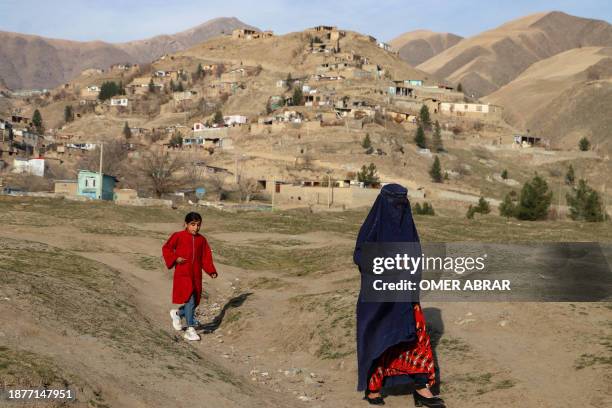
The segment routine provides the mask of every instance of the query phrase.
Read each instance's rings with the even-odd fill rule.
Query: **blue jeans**
[[[197,324],[195,318],[196,293],[194,292],[189,299],[187,303],[179,307],[178,314],[181,318],[185,317],[186,321],[188,327],[195,327]]]

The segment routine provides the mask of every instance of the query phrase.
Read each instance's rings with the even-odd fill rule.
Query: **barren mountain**
[[[551,139],[555,144],[565,147],[575,147],[582,136],[586,136],[596,144],[609,145],[609,134],[612,127],[612,118],[607,112],[612,104],[612,47],[586,47],[573,49],[535,63],[514,80],[485,98],[489,102],[504,106],[505,120],[520,129],[528,129],[533,133]]]
[[[164,54],[184,49],[223,33],[230,33],[236,27],[251,27],[234,18],[216,18],[189,30],[172,35],[162,35],[145,40],[116,44],[99,41],[83,42],[46,38],[38,36],[7,32],[0,32],[0,75],[10,89],[39,88],[51,88],[68,81],[86,68],[105,68],[114,63],[127,62],[137,63],[147,62]]]
[[[191,47],[199,43],[221,34],[230,34],[236,28],[243,28],[258,29],[245,23],[234,17],[229,18],[216,18],[188,30],[171,35],[160,35],[144,40],[128,42],[116,45],[121,49],[128,53],[138,61],[150,61],[164,54],[177,52]]]
[[[489,94],[511,81],[532,64],[569,49],[587,46],[612,46],[612,25],[604,21],[577,17],[556,11],[545,13],[535,14],[516,20],[462,41],[418,66],[418,68],[444,77],[453,82],[462,84],[466,92],[480,96]]]
[[[417,30],[402,34],[389,42],[393,49],[399,52],[401,58],[413,66],[417,66],[445,50],[453,46],[464,38],[451,33],[439,33],[426,30]]]

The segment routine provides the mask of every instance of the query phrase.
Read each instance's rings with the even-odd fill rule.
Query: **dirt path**
[[[610,405],[612,373],[606,366],[575,368],[582,354],[602,354],[600,339],[610,339],[612,315],[610,308],[597,304],[475,303],[440,303],[424,305],[431,328],[440,335],[437,353],[448,404],[453,407],[488,407],[492,405],[512,407],[598,407]],[[356,367],[354,354],[330,358],[317,357],[319,345],[312,342],[309,336],[322,334],[335,326],[320,326],[320,321],[326,321],[325,300],[335,296],[346,300],[339,304],[351,316],[354,300],[353,295],[334,294],[336,289],[346,287],[337,282],[354,282],[356,272],[351,269],[333,271],[327,275],[296,276],[277,271],[255,271],[219,264],[220,277],[214,281],[205,277],[206,298],[199,309],[199,320],[208,323],[230,299],[240,295],[247,296],[240,305],[228,309],[220,327],[211,333],[202,333],[202,342],[189,344],[204,358],[248,384],[253,404],[271,398],[270,405],[352,407],[361,403],[361,395],[355,391]],[[138,308],[159,329],[174,334],[167,314],[170,307],[171,275],[160,266],[144,269],[134,260],[139,256],[160,257],[160,239],[84,234],[70,228],[43,228],[11,227],[0,232],[0,236],[43,242],[68,250],[81,241],[89,241],[87,248],[97,247],[100,251],[78,251],[79,255],[107,265],[120,272],[125,281],[137,289],[134,298]],[[234,243],[272,245],[277,241],[294,241],[302,248],[319,248],[330,243],[330,234],[317,232],[298,235],[270,233],[220,233],[211,235],[216,239]],[[148,387],[157,390],[148,401],[164,401],[170,396],[186,395],[195,400],[213,397],[205,388],[180,382],[168,384],[150,377]],[[75,354],[75,361],[89,353],[104,356],[94,364],[105,372],[130,371],[125,364],[113,361],[112,355],[99,349],[80,345],[82,351]],[[409,395],[387,398],[388,407],[412,406]],[[173,228],[170,224],[141,225],[145,229],[165,232]],[[37,346],[42,348],[50,338],[61,344],[62,340],[52,333],[46,333]],[[135,407],[144,406],[137,397],[133,402],[126,399],[121,402]],[[320,305],[295,301],[312,298],[322,298]],[[230,406],[237,401],[219,400],[218,406]],[[257,286],[254,282],[264,279],[265,285]]]

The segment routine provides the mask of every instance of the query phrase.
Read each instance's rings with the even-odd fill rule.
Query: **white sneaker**
[[[196,341],[200,340],[200,337],[197,333],[194,327],[188,327],[184,335],[184,338],[187,340],[192,341]]]
[[[178,309],[171,309],[170,311],[170,315],[172,320],[172,324],[175,330],[179,331],[183,329],[180,316],[178,314]]]

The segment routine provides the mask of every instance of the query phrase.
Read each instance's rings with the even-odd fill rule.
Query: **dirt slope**
[[[612,27],[608,22],[577,17],[556,11],[545,13],[535,14],[512,21],[496,28],[466,39],[418,66],[419,69],[442,76],[455,83],[461,83],[467,92],[480,96],[489,94],[511,81],[532,64],[566,50],[583,46],[612,46]]]
[[[148,62],[164,54],[178,51],[223,33],[230,34],[233,29],[239,27],[251,27],[235,18],[216,18],[186,31],[171,35],[163,35],[144,40],[115,44],[98,41],[82,42],[48,38],[32,35],[0,31],[0,75],[10,89],[53,88],[75,77],[82,71],[89,68],[107,68],[111,64],[128,62],[137,63]]]
[[[488,102],[504,106],[505,120],[520,129],[527,129],[557,142],[560,147],[575,148],[578,139],[584,136],[603,146],[610,145],[609,131],[612,127],[612,119],[605,112],[612,100],[612,47],[585,47],[569,50],[534,64],[514,80],[485,98]]]
[[[389,42],[393,49],[399,52],[400,57],[411,65],[416,66],[424,62],[445,50],[453,46],[463,39],[463,37],[450,33],[439,33],[428,30],[417,30],[402,34],[395,38]]]

